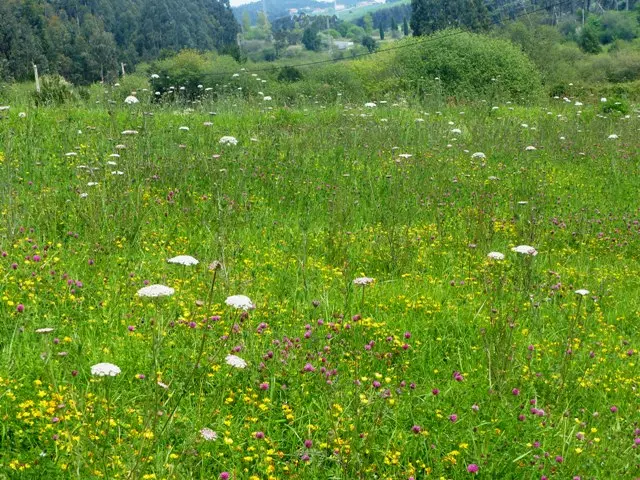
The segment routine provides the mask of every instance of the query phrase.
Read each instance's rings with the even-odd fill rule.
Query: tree
[[[467,27],[468,29],[476,31],[486,29],[489,24],[489,16],[488,11],[483,0],[412,0],[412,14],[410,22],[414,35],[428,35],[438,30],[453,27]]]
[[[385,36],[384,31],[382,24],[381,26],[380,24],[379,31],[380,40],[384,40]]]
[[[403,34],[404,36],[408,36],[409,34],[409,27],[406,16],[403,19]]]
[[[590,22],[582,28],[578,38],[578,43],[580,47],[584,52],[589,53],[595,54],[601,52],[601,46],[599,40],[598,31],[597,26]]]
[[[304,31],[302,38],[302,42],[306,49],[312,51],[319,51],[321,43],[317,31],[311,27],[307,27]]]
[[[392,17],[390,27],[392,32],[394,32],[398,30],[398,25],[394,17]]]
[[[376,41],[370,36],[365,36],[362,40],[362,45],[367,49],[369,53],[372,53],[376,51],[378,46]]]
[[[270,39],[272,31],[270,23],[265,12],[263,11],[259,11],[257,19],[257,24],[256,22],[257,27],[264,36],[265,38]]]
[[[364,16],[363,23],[364,23],[363,27],[367,35],[371,35],[371,34],[373,30],[373,19],[371,15],[372,14],[368,14]]]
[[[249,12],[245,10],[243,13],[242,18],[242,29],[245,34],[251,29],[251,22]]]

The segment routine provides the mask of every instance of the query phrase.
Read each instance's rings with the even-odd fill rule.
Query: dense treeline
[[[373,22],[373,28],[378,30],[381,26],[385,30],[392,27],[392,25],[401,25],[404,20],[410,18],[412,13],[412,9],[410,4],[403,4],[387,8],[377,10],[368,14],[371,18]],[[366,15],[353,21],[355,24],[364,28],[366,25]]]
[[[212,49],[234,54],[239,27],[231,11],[228,0],[1,0],[0,8],[0,78],[20,80],[32,77],[34,62],[42,73],[58,73],[75,83],[87,83],[115,76],[122,62],[130,66],[141,60],[149,60],[183,48]]]

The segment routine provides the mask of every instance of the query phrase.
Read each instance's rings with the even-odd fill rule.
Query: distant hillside
[[[75,83],[87,83],[116,75],[121,61],[131,67],[138,61],[154,59],[166,52],[177,51],[183,48],[212,49],[233,53],[239,28],[227,0],[0,0],[0,78],[20,80],[33,77],[32,63],[36,63],[41,72],[59,73]]]
[[[315,9],[324,9],[333,7],[333,2],[323,2],[312,0],[266,0],[266,4],[267,16],[270,21],[289,15],[292,9],[298,10],[294,13],[310,13]],[[245,12],[248,13],[252,24],[255,24],[258,12],[262,11],[263,6],[261,1],[232,8],[237,19],[241,22]],[[342,5],[355,5],[356,0],[349,0],[337,2]]]

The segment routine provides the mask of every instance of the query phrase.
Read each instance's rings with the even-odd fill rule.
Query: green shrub
[[[431,35],[429,39],[417,46],[398,50],[395,63],[404,83],[414,91],[420,88],[435,91],[441,91],[447,95],[459,98],[470,98],[531,99],[541,93],[541,79],[538,70],[529,58],[517,47],[509,41],[481,35],[452,30],[444,30]]]
[[[606,102],[601,102],[601,112],[605,114],[609,114],[618,113],[624,115],[628,114],[630,112],[630,108],[627,102],[619,98],[607,98]]]
[[[238,63],[230,56],[220,56],[213,53],[202,54],[192,50],[184,50],[174,56],[152,64],[151,70],[159,78],[153,78],[150,85],[155,92],[160,92],[162,98],[169,98],[174,95],[192,100],[201,95],[206,87],[212,87],[219,82],[229,80],[220,77],[220,71],[228,72],[238,68]],[[171,90],[175,94],[168,94]]]
[[[60,105],[76,99],[77,95],[73,90],[71,83],[67,82],[62,76],[53,74],[55,75],[45,75],[40,78],[40,92],[34,92],[34,98],[36,105],[40,106],[45,105]]]
[[[296,82],[302,79],[302,74],[300,70],[292,66],[284,66],[279,72],[277,79],[281,82],[287,82],[289,83]]]

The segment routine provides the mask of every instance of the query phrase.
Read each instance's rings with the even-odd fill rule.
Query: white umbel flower
[[[220,138],[219,143],[225,145],[237,145],[238,141],[235,137],[231,136],[224,136]]]
[[[486,159],[486,155],[482,152],[476,152],[470,157],[473,159]]]
[[[174,257],[167,260],[167,262],[173,264],[177,264],[187,266],[196,265],[200,262],[199,261],[193,257],[188,255],[181,255]]]
[[[582,296],[585,296],[590,294],[589,290],[583,289],[579,289],[575,291],[575,294]]]
[[[526,151],[535,151],[538,149],[534,146],[532,146],[530,145],[525,148]]]
[[[363,105],[368,108],[373,108],[377,107],[376,103],[372,102],[368,102]]]
[[[120,133],[123,135],[137,135],[138,133],[138,131],[134,130],[125,130]]]
[[[520,246],[513,247],[512,250],[513,252],[522,254],[527,255],[535,256],[538,254],[537,250],[533,247],[526,245],[518,245]]]
[[[218,439],[218,434],[214,431],[209,428],[205,428],[200,429],[200,433],[203,439],[207,441],[214,441]]]
[[[226,363],[231,366],[235,368],[243,369],[247,367],[247,362],[243,359],[235,355],[230,354],[225,357],[225,359]]]
[[[125,98],[124,102],[129,105],[135,104],[139,103],[139,101],[135,96],[131,95],[130,95]]]
[[[504,260],[505,256],[505,255],[499,252],[491,252],[486,256],[489,258],[495,260]]]
[[[455,128],[451,130],[451,133],[454,134],[458,135],[462,133],[462,130],[458,128]]]
[[[101,376],[99,377],[109,376],[114,377],[121,373],[121,371],[119,367],[113,364],[109,363],[99,363],[92,366],[91,369],[91,374],[95,376]]]
[[[620,137],[616,134],[610,134],[608,137],[608,139],[610,139],[614,140],[619,138]]]
[[[155,74],[151,74],[151,79],[158,79],[160,78],[159,75],[154,73]]]
[[[40,328],[35,330],[35,333],[42,334],[50,333],[54,331],[54,328],[48,327],[44,327],[46,328]]]
[[[370,277],[358,277],[353,280],[353,284],[361,286],[365,286],[369,285],[373,283],[375,279],[374,279]]]
[[[189,131],[189,127],[185,126],[180,126],[179,129],[181,131]]]
[[[228,297],[225,301],[226,305],[233,307],[237,309],[248,310],[254,308],[254,306],[250,298],[244,295],[234,295]]]
[[[142,288],[138,290],[137,295],[140,297],[154,298],[173,295],[176,292],[173,288],[166,286],[158,284],[154,284]]]
[[[263,99],[263,101],[271,101],[272,99],[272,97],[270,96],[264,96]]]

